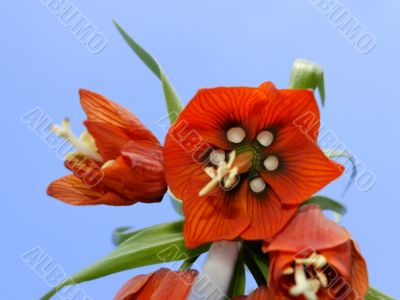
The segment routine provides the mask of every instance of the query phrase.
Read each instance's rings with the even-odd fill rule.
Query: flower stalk
[[[242,242],[234,241],[219,241],[212,244],[205,262],[202,267],[202,269],[194,284],[191,292],[187,300],[217,300],[223,298],[227,294],[242,244]]]

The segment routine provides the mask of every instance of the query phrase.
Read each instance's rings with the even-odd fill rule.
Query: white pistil
[[[246,134],[243,128],[239,127],[232,127],[227,131],[226,135],[229,142],[237,144],[241,143],[244,139],[246,135]]]
[[[205,186],[200,190],[199,195],[201,197],[205,195],[218,186],[221,181],[225,178],[224,188],[230,188],[236,183],[235,179],[238,172],[238,168],[236,167],[232,168],[236,157],[236,152],[232,151],[229,155],[229,159],[228,164],[223,160],[216,171],[211,167],[206,167],[205,170],[206,174],[211,177],[211,181]]]
[[[211,163],[216,166],[219,166],[224,160],[225,162],[225,152],[222,150],[213,150],[210,154],[209,158]]]
[[[53,124],[51,127],[51,131],[63,138],[64,138],[72,145],[77,148],[77,152],[79,152],[92,159],[99,162],[103,162],[103,159],[96,149],[91,137],[88,133],[84,133],[78,138],[74,135],[71,129],[69,119],[66,118],[62,121],[61,126],[55,125]]]
[[[264,167],[269,171],[274,171],[278,168],[279,164],[279,161],[277,157],[272,155],[269,155],[264,161]]]
[[[266,183],[264,181],[261,177],[259,177],[252,179],[250,182],[250,187],[253,192],[258,193],[259,193],[265,190],[266,186]]]
[[[257,138],[257,140],[262,146],[267,147],[271,145],[274,139],[274,137],[272,133],[270,131],[264,130],[259,133],[256,138]]]
[[[298,296],[302,295],[308,300],[317,300],[318,298],[316,294],[320,286],[320,282],[316,279],[307,279],[307,277],[304,269],[302,265],[296,265],[295,270],[294,276],[295,282],[295,286],[294,286],[289,289],[289,293],[293,296]]]

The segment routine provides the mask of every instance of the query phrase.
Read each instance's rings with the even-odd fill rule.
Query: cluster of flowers
[[[262,241],[262,251],[269,254],[269,285],[261,286],[248,296],[239,296],[234,299],[363,299],[368,289],[368,279],[365,261],[347,230],[326,218],[317,205],[303,205],[307,199],[343,173],[343,167],[326,157],[317,144],[319,125],[319,110],[312,90],[280,90],[268,81],[257,88],[244,87],[201,89],[183,110],[169,130],[164,145],[131,113],[119,105],[98,94],[84,90],[80,92],[82,106],[88,117],[84,124],[88,130],[78,138],[73,135],[67,121],[52,130],[67,139],[78,149],[66,157],[65,165],[74,173],[50,183],[48,194],[65,202],[76,205],[130,205],[139,201],[149,203],[161,201],[168,188],[173,195],[182,201],[184,217],[184,237],[187,248],[192,248],[219,241]],[[194,270],[177,271],[161,269],[148,275],[139,275],[128,281],[115,296],[115,300],[142,299],[187,299],[199,273]],[[313,115],[313,121],[300,127],[296,120],[305,115]]]

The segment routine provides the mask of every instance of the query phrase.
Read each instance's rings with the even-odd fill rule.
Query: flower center
[[[222,182],[223,188],[228,189],[232,189],[236,185],[238,181],[237,177],[239,173],[239,169],[236,165],[235,167],[234,164],[236,157],[236,152],[232,151],[229,155],[228,163],[224,160],[220,162],[216,170],[212,167],[205,167],[205,173],[211,177],[211,181],[205,186],[200,190],[199,195],[200,197],[206,195],[215,188]]]
[[[256,140],[249,144],[243,143],[246,138],[246,132],[242,126],[236,126],[226,130],[226,138],[233,145],[234,149],[228,156],[228,160],[226,160],[226,152],[220,149],[215,149],[210,152],[207,162],[213,165],[205,167],[204,172],[212,179],[199,191],[199,196],[203,196],[207,194],[219,185],[225,191],[231,190],[239,183],[240,179],[239,174],[250,172],[249,188],[253,192],[257,194],[265,191],[268,185],[258,173],[257,171],[264,168],[267,171],[272,172],[278,169],[280,162],[277,156],[273,155],[269,155],[264,159],[264,152],[267,147],[271,146],[275,138],[274,134],[268,130],[263,130],[256,135]]]
[[[76,148],[75,152],[69,154],[66,159],[71,156],[73,157],[79,155],[83,155],[92,159],[98,162],[102,162],[104,161],[101,155],[97,151],[96,145],[94,140],[92,136],[86,131],[81,134],[79,138],[74,135],[71,129],[70,122],[67,118],[62,121],[61,126],[55,125],[53,124],[51,127],[51,131],[63,138],[67,140],[70,144]]]
[[[314,252],[308,257],[304,258],[299,258],[295,259],[295,268],[289,267],[283,270],[283,275],[294,275],[295,285],[289,289],[289,294],[293,296],[299,296],[303,295],[305,299],[310,300],[318,300],[317,293],[320,287],[328,287],[328,279],[323,270],[322,269],[327,265],[327,261],[325,257]]]

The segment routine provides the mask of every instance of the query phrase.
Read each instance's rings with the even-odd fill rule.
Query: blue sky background
[[[38,106],[57,123],[66,116],[70,117],[75,132],[81,132],[84,115],[79,105],[78,88],[86,88],[99,92],[117,101],[136,113],[147,126],[163,141],[164,134],[155,122],[166,114],[160,84],[124,43],[111,22],[114,18],[160,61],[186,103],[200,87],[242,85],[255,86],[269,79],[282,88],[287,86],[291,65],[297,57],[307,58],[320,63],[324,68],[326,75],[327,104],[323,112],[323,122],[377,177],[376,185],[366,193],[352,187],[343,200],[340,195],[347,180],[341,179],[325,190],[325,194],[345,202],[349,211],[343,222],[359,243],[368,263],[371,284],[399,299],[398,274],[400,265],[398,258],[400,217],[398,170],[399,132],[399,66],[400,3],[394,0],[342,2],[376,38],[376,47],[368,54],[360,54],[309,0],[253,1],[204,0],[200,1],[96,1],[84,0],[72,2],[108,39],[108,45],[100,54],[94,55],[70,33],[40,0],[30,1],[2,1],[0,5],[0,24],[2,41],[0,46],[2,110],[1,120],[2,194],[0,214],[0,225],[2,236],[1,299],[38,299],[48,288],[45,280],[19,258],[37,245],[67,272],[71,274],[112,250],[110,235],[115,226],[131,225],[138,228],[177,218],[168,201],[155,205],[137,205],[130,207],[72,207],[50,198],[44,193],[49,182],[67,173],[56,153],[21,121],[20,117]],[[142,270],[133,270],[81,285],[92,299],[111,299],[122,283]]]

